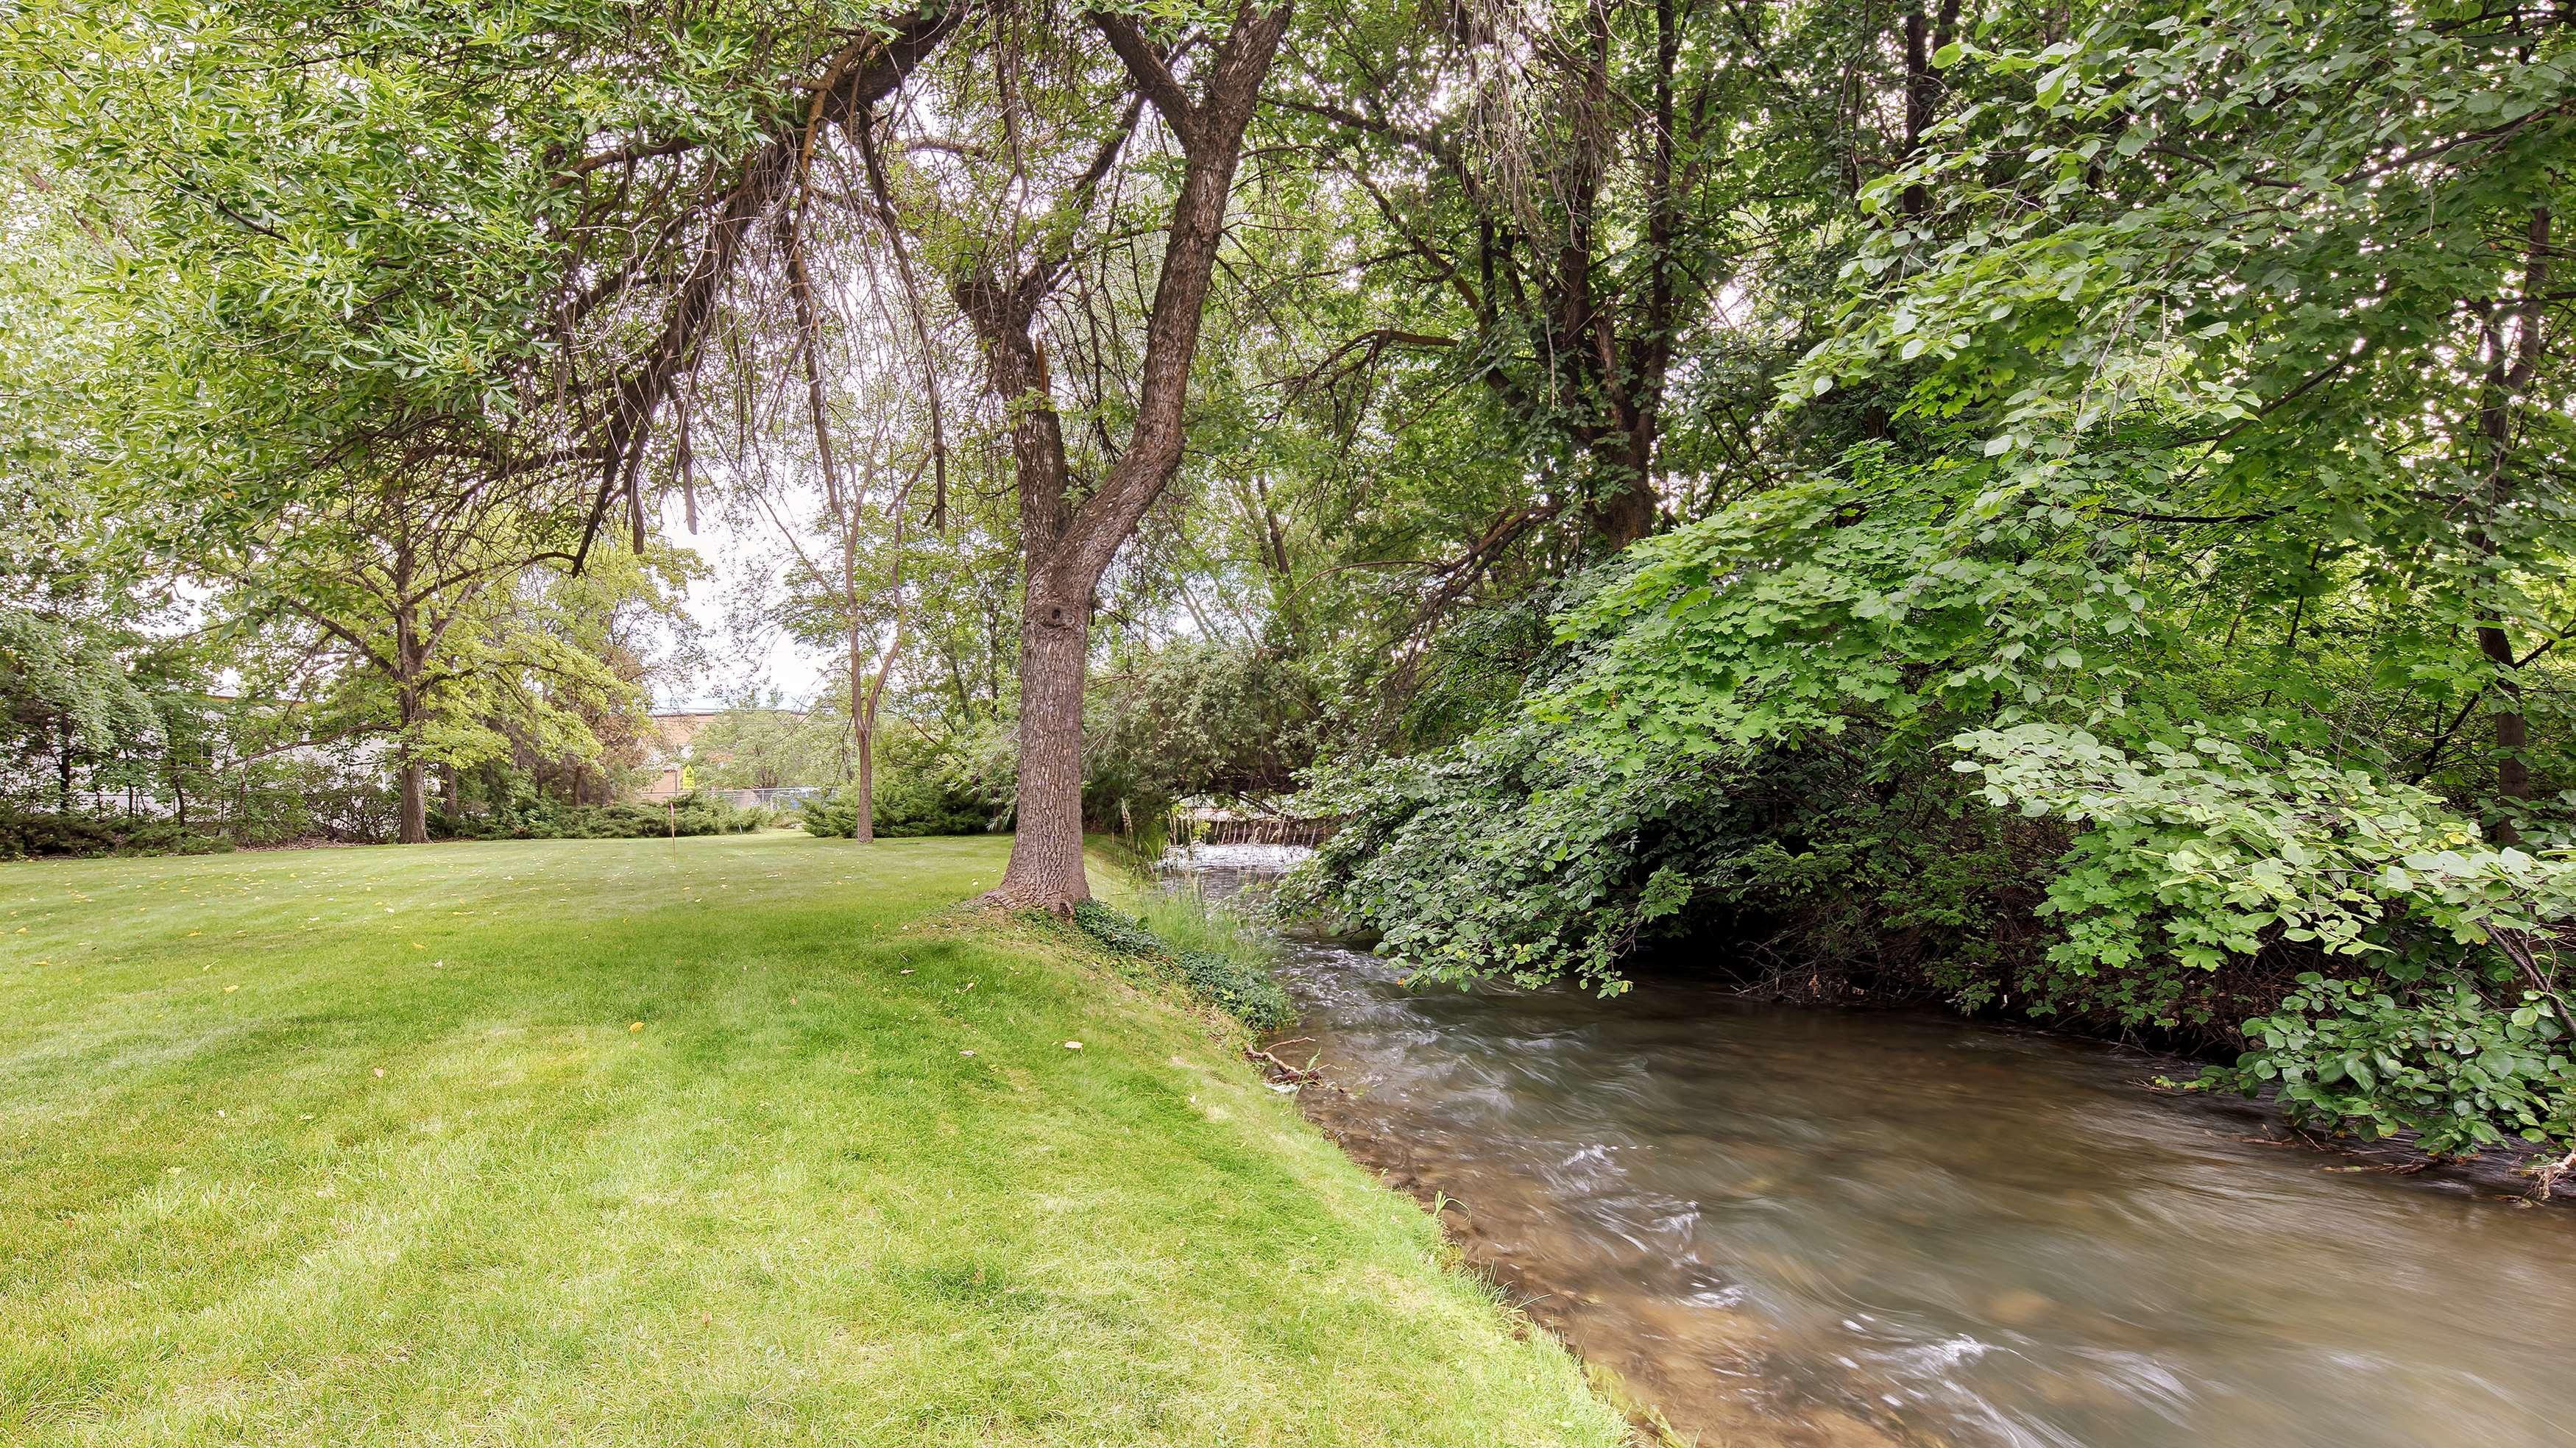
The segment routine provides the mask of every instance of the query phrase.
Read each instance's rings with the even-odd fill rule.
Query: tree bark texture
[[[2511,460],[2516,396],[2532,382],[2543,356],[2543,298],[2548,287],[2552,216],[2547,208],[2535,208],[2530,220],[2522,302],[2511,311],[2490,311],[2484,330],[2487,372],[2481,398],[2479,430],[2485,473],[2483,520],[2476,539],[2480,551],[2492,558],[2498,546],[2493,535],[2515,500]],[[2476,629],[2481,654],[2497,672],[2491,690],[2498,703],[2493,715],[2493,741],[2497,761],[2496,795],[2506,805],[2530,799],[2532,789],[2527,759],[2528,723],[2522,702],[2520,668],[2500,607],[2497,620]],[[2496,837],[2507,844],[2519,840],[2518,832],[2509,821],[2497,826]],[[2509,346],[2502,325],[2507,316],[2518,316],[2518,329]]]
[[[1183,147],[1184,176],[1165,231],[1164,257],[1147,321],[1135,424],[1124,448],[1098,488],[1077,503],[1069,499],[1065,448],[1041,345],[1032,329],[1066,258],[1046,252],[1008,284],[985,272],[959,282],[957,296],[984,346],[991,388],[1011,412],[1011,438],[1023,533],[1020,753],[1014,846],[1003,879],[991,896],[1000,904],[1062,912],[1090,896],[1083,866],[1082,715],[1092,594],[1107,565],[1179,468],[1188,378],[1245,133],[1289,16],[1286,4],[1265,12],[1245,7],[1202,71],[1201,95],[1193,101],[1152,42],[1125,15],[1095,11],[1090,18]],[[1114,139],[1080,190],[1084,197],[1115,155]]]

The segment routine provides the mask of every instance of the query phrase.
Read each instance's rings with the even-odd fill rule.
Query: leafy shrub
[[[1959,771],[1983,775],[1988,800],[2082,826],[2040,910],[2064,923],[2067,935],[2047,953],[2052,964],[2073,975],[2169,962],[2207,970],[2276,938],[2338,956],[2391,955],[2386,970],[2401,982],[2421,977],[2424,967],[2401,946],[2424,934],[2474,946],[2500,930],[2527,934],[2576,913],[2576,862],[2485,845],[2478,827],[2431,793],[2292,750],[2274,759],[2198,725],[2186,725],[2174,742],[2148,741],[2138,758],[2077,730],[2035,723],[1962,735]]]
[[[857,806],[854,801],[839,797],[837,793],[831,796],[803,801],[798,808],[798,824],[811,836],[819,838],[855,838]]]
[[[476,840],[523,839],[603,839],[752,833],[778,820],[775,810],[738,808],[722,797],[692,793],[664,805],[628,803],[600,806],[564,806],[548,800],[487,816],[432,813],[429,826],[433,838]]]
[[[882,839],[984,833],[990,817],[983,802],[965,791],[949,789],[936,779],[920,775],[898,775],[878,781],[872,814],[874,834]],[[827,838],[854,838],[859,808],[854,792],[835,791],[820,800],[808,800],[799,809],[799,822],[810,835]]]
[[[32,812],[0,806],[0,859],[15,860],[31,858],[208,854],[229,851],[233,845],[225,838],[166,819],[132,819],[110,816]]]
[[[1097,900],[1084,900],[1074,906],[1073,917],[1077,927],[1097,944],[1112,953],[1131,956],[1156,956],[1165,953],[1163,942],[1139,919],[1131,918]]]
[[[1237,935],[1235,949],[1174,947],[1143,921],[1092,899],[1075,905],[1074,922],[1079,930],[1105,951],[1169,968],[1197,998],[1226,1012],[1256,1031],[1277,1028],[1293,1018],[1293,1009],[1286,995],[1268,973],[1266,960]]]
[[[2500,1005],[2466,979],[2448,978],[2397,991],[2308,971],[2274,1012],[2245,1023],[2254,1046],[2231,1067],[2212,1067],[2201,1084],[2235,1088],[2249,1095],[2277,1085],[2279,1104],[2289,1117],[2378,1139],[2411,1130],[2424,1150],[2439,1155],[2469,1155],[2513,1136],[2534,1144],[2576,1142],[2576,1063],[2558,1004],[2542,991],[2524,990]]]
[[[1278,650],[1182,639],[1120,660],[1118,668],[1095,672],[1085,699],[1084,806],[1086,819],[1104,828],[1127,829],[1141,818],[1162,814],[1176,798],[1284,792],[1330,734],[1329,712],[1312,667]]]
[[[1282,908],[1326,910],[1380,936],[1379,952],[1406,960],[1436,980],[1502,975],[1533,985],[1570,975],[1612,993],[1625,987],[1617,968],[1639,941],[1675,923],[1699,886],[1745,846],[1729,819],[1731,772],[1701,764],[1654,772],[1607,770],[1555,748],[1544,727],[1523,723],[1478,736],[1457,749],[1421,759],[1315,774],[1305,799],[1341,812],[1345,822],[1283,891]]]
[[[1294,1010],[1284,991],[1265,970],[1230,956],[1202,950],[1184,950],[1174,956],[1180,975],[1195,995],[1232,1015],[1257,1032],[1282,1027],[1294,1018]]]
[[[2470,1154],[2511,1137],[2561,1148],[2576,1138],[2576,1071],[2550,970],[2550,938],[2576,916],[2576,861],[2485,844],[2477,827],[2432,793],[2289,749],[2276,757],[2196,725],[2133,756],[2082,731],[2035,724],[1963,735],[1961,770],[1982,775],[1989,800],[2083,825],[2040,907],[2067,929],[2049,953],[2041,1000],[2108,970],[2156,983],[2163,994],[2139,997],[2136,1013],[2166,1013],[2178,974],[2212,971],[2272,948],[2302,948],[2370,979],[2301,972],[2275,1007],[2243,1023],[2249,1050],[2203,1080],[2253,1093],[2272,1086],[2289,1116],[2377,1138],[2410,1131],[2434,1154]]]
[[[873,810],[875,831],[880,837],[896,838],[985,833],[989,829],[993,811],[988,803],[973,791],[945,777],[916,772],[900,772],[878,782]]]

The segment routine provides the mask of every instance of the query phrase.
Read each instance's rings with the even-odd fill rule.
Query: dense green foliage
[[[230,840],[167,820],[141,820],[109,815],[22,811],[0,805],[0,862],[33,858],[217,853],[231,848]]]
[[[1305,888],[1441,976],[1578,974],[1615,989],[1623,956],[1661,936],[1726,927],[1782,972],[2242,1047],[2213,1083],[2289,1082],[2284,1104],[2309,1119],[2462,1152],[2509,1136],[2569,1149],[2570,1097],[2557,941],[2576,927],[2559,633],[2570,610],[2565,484],[2575,476],[2553,272],[2576,99],[2562,28],[2367,6],[2228,5],[2109,11],[2036,44],[1997,23],[1942,49],[1944,117],[1918,154],[1862,189],[1839,321],[1781,381],[1780,424],[1857,403],[1878,434],[1633,547],[1555,613],[1555,644],[1520,703],[1454,753],[1322,777],[1309,799],[1352,816]]]
[[[975,730],[938,736],[908,727],[899,732],[878,734],[873,743],[874,761],[872,814],[874,834],[887,838],[985,833],[1008,815],[1010,788],[1008,773],[976,746],[983,742]],[[854,790],[837,788],[797,805],[800,823],[810,835],[853,838],[860,803]]]
[[[2252,1090],[2277,1081],[2278,1099],[2293,1119],[2385,1137],[2412,1131],[2425,1151],[2468,1155],[2513,1136],[2550,1144],[2576,1139],[2576,1055],[2570,1051],[2566,1017],[2554,997],[2529,992],[2519,1004],[2496,1002],[2469,980],[2443,979],[2392,994],[2369,983],[2305,972],[2271,1014],[2245,1022],[2251,1048],[2232,1070],[2213,1070],[2208,1079]]]
[[[1075,926],[1102,949],[1167,969],[1197,999],[1258,1031],[1275,1029],[1295,1018],[1290,1001],[1268,972],[1265,952],[1236,936],[1220,936],[1192,946],[1166,941],[1148,920],[1131,917],[1096,899],[1078,904],[1072,913]]]
[[[670,838],[757,832],[777,822],[776,812],[759,808],[741,809],[723,797],[692,793],[661,804],[624,803],[601,806],[571,806],[540,798],[525,809],[505,809],[486,815],[432,814],[429,827],[433,838],[465,840],[606,839]]]
[[[875,836],[892,838],[983,833],[987,830],[991,813],[987,804],[975,796],[946,794],[935,781],[909,774],[878,783],[871,817]],[[802,828],[812,836],[836,838],[855,838],[859,802],[855,798],[837,793],[800,803],[797,814]]]
[[[1160,813],[1180,799],[1262,797],[1292,789],[1299,769],[1311,762],[1324,744],[1323,691],[1298,661],[1279,651],[1181,639],[1127,661],[1093,681],[1086,707],[1085,804],[1087,817],[1102,827],[1132,830],[1140,819]]]

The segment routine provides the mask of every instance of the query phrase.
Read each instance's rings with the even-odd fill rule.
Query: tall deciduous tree
[[[1083,148],[1078,158],[1043,177],[1028,174],[1050,158],[1014,159],[1016,185],[1001,188],[999,215],[967,216],[917,200],[908,226],[926,233],[954,300],[982,346],[990,395],[1004,413],[1013,463],[1022,556],[1016,833],[1011,860],[994,896],[1011,904],[1058,909],[1089,897],[1082,859],[1082,713],[1094,592],[1113,558],[1172,479],[1182,460],[1190,377],[1244,141],[1289,18],[1288,7],[1243,5],[1221,14],[1222,34],[1189,31],[1176,48],[1123,11],[1095,7],[1084,14],[1108,58],[1076,53],[1063,62],[1078,77],[1066,105],[1088,109],[1087,123],[1061,128]],[[1098,481],[1082,488],[1068,451],[1059,386],[1046,343],[1049,308],[1085,246],[1097,246],[1103,190],[1148,108],[1178,152],[1166,204],[1150,226],[1152,292],[1135,323],[1142,336],[1124,392],[1097,385],[1123,358],[1095,354],[1085,420],[1101,445]],[[1003,148],[1029,145],[1014,41],[1006,28],[989,52],[995,69],[992,105]],[[873,151],[868,170],[889,217],[898,216],[898,199]],[[1024,214],[1032,195],[1047,203],[1036,216]],[[1109,440],[1113,414],[1125,436]],[[1118,77],[1105,85],[1085,68]]]
[[[738,484],[744,502],[786,549],[782,596],[756,600],[802,642],[837,652],[848,728],[840,752],[841,778],[855,787],[855,840],[873,840],[876,734],[887,692],[905,653],[911,588],[912,495],[931,463],[928,447],[911,429],[912,417],[881,371],[858,399],[866,426],[815,429],[817,443],[837,436],[830,485],[820,490],[797,484],[774,490],[749,479]]]
[[[523,690],[511,698],[513,676],[528,672],[553,680],[557,697],[615,698],[627,688],[595,648],[585,647],[521,604],[547,588],[546,575],[569,568],[579,528],[578,502],[556,494],[552,510],[530,505],[544,497],[468,474],[443,478],[425,468],[401,482],[302,516],[269,545],[203,561],[232,584],[228,605],[248,618],[288,616],[318,631],[349,672],[316,680],[321,687],[381,695],[382,709],[356,698],[344,699],[344,729],[390,737],[398,800],[397,837],[402,843],[426,842],[429,771],[470,766],[509,747],[492,725],[499,715],[531,720],[551,748],[584,732],[541,692]],[[656,590],[655,580],[630,570],[622,580],[630,589]]]
[[[1196,96],[1172,74],[1167,55],[1127,17],[1098,10],[1091,17],[1183,150],[1184,164],[1165,233],[1130,434],[1111,472],[1087,498],[1070,500],[1062,439],[1029,323],[1027,273],[1008,297],[970,284],[960,298],[986,345],[994,390],[1012,409],[1024,552],[1018,833],[998,894],[1013,902],[1059,908],[1089,897],[1082,861],[1081,744],[1091,596],[1101,574],[1180,465],[1188,381],[1243,140],[1290,13],[1284,1],[1271,9],[1243,6],[1211,57],[1195,72]]]
[[[1319,158],[1365,201],[1384,237],[1367,259],[1409,296],[1310,365],[1310,385],[1411,352],[1435,355],[1449,376],[1489,392],[1532,477],[1525,497],[1475,541],[1490,553],[1564,517],[1581,527],[1596,554],[1628,545],[1658,527],[1675,470],[1668,453],[1676,359],[1703,353],[1730,322],[1713,303],[1723,289],[1771,285],[1832,234],[1864,159],[1836,100],[1848,92],[1864,109],[1873,83],[1887,80],[1880,29],[1833,8],[1624,0],[1532,7],[1461,2],[1437,7],[1438,31],[1422,35],[1413,6],[1353,6],[1320,27],[1285,106],[1306,117]],[[1906,91],[1908,125],[1927,124],[1938,93],[1928,85]]]

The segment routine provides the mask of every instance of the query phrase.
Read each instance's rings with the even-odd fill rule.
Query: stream
[[[1323,941],[1289,940],[1279,977],[1304,1014],[1273,1049],[1324,1074],[1300,1093],[1309,1115],[1389,1180],[1435,1202],[1472,1262],[1684,1436],[1706,1443],[2093,1447],[2569,1448],[2576,1443],[2576,1210],[2522,1205],[2501,1172],[2411,1175],[2284,1141],[2279,1120],[2253,1103],[2159,1094],[2145,1083],[2188,1064],[2115,1047],[1913,1013],[1755,1004],[1707,984],[1648,981],[1610,1001],[1572,989],[1408,989],[1389,962]],[[1301,851],[1217,845],[1172,862],[1181,880],[1215,894],[1256,887]]]

